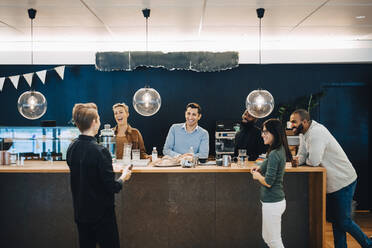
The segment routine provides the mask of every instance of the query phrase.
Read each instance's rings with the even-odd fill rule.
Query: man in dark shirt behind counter
[[[261,131],[255,124],[258,119],[249,114],[248,110],[245,111],[242,116],[242,120],[240,124],[241,128],[239,132],[235,135],[235,144],[234,155],[238,157],[238,149],[245,149],[248,156],[248,160],[253,161],[257,159],[260,154],[266,153],[267,149],[263,142],[261,135]]]
[[[119,179],[115,180],[112,164],[112,158],[108,150],[96,142],[95,138],[100,126],[100,119],[98,114],[97,107],[94,103],[89,103],[85,104],[75,104],[73,111],[73,119],[81,134],[78,138],[71,143],[67,151],[67,163],[70,169],[70,178],[75,220],[77,224],[79,235],[79,243],[81,248],[96,248],[97,242],[101,248],[120,248],[119,238],[114,207],[114,193],[118,193],[122,188],[123,182],[131,177],[131,171],[127,168],[123,172]]]

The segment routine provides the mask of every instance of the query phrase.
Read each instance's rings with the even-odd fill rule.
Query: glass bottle
[[[152,154],[152,160],[153,162],[157,160],[158,158],[158,153],[156,147],[153,147]]]

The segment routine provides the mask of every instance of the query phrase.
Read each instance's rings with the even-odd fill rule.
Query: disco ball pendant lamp
[[[259,89],[253,91],[247,96],[246,103],[246,107],[249,113],[253,116],[257,118],[263,118],[267,116],[273,111],[274,105],[274,99],[272,95],[267,90],[263,90]]]
[[[270,92],[266,90],[259,89],[251,92],[249,94],[246,99],[246,107],[249,113],[253,116],[257,118],[263,118],[267,116],[273,111],[274,107],[274,99]],[[257,15],[259,19],[259,63],[261,66],[261,19],[262,19],[264,15],[265,9],[261,8],[257,9],[256,8]]]
[[[159,93],[154,89],[149,87],[150,86],[144,86],[146,87],[140,89],[134,94],[133,99],[133,105],[136,112],[143,116],[151,116],[157,113],[159,110],[161,106],[161,98]],[[142,11],[144,16],[146,19],[146,51],[147,61],[148,59],[148,19],[150,15],[150,9],[143,9]]]
[[[136,111],[140,114],[144,116],[151,116],[158,112],[160,108],[161,104],[161,98],[159,93],[154,89],[147,86],[144,88],[142,88],[137,91],[134,95],[133,100],[133,105]]]
[[[45,113],[47,109],[47,103],[46,99],[42,93],[32,90],[25,92],[18,97],[18,102],[17,104],[19,113],[24,117],[27,119],[33,120],[41,118]],[[33,66],[33,19],[35,18],[37,10],[33,9],[28,9],[28,13],[29,17],[31,20],[31,45],[32,43],[31,52],[31,63]]]
[[[47,103],[46,99],[43,94],[39,92],[30,90],[32,91],[30,91],[24,92],[18,99],[18,110],[22,116],[28,119],[33,120],[38,119],[44,115],[47,109]]]

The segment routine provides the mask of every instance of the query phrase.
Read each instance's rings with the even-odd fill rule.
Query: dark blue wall
[[[114,125],[112,105],[118,102],[126,102],[130,108],[129,123],[140,130],[144,138],[147,151],[151,152],[151,147],[155,146],[161,151],[169,128],[172,123],[183,122],[185,105],[190,102],[198,102],[202,107],[204,113],[199,125],[209,130],[211,154],[214,154],[214,133],[216,120],[239,119],[245,107],[245,99],[249,92],[258,88],[268,89],[275,98],[276,105],[292,101],[296,98],[318,92],[325,86],[363,84],[366,91],[371,92],[372,78],[372,64],[274,64],[270,65],[241,65],[237,68],[221,72],[205,73],[200,73],[188,71],[169,71],[162,69],[140,69],[130,72],[119,71],[115,72],[104,72],[96,71],[94,65],[72,66],[66,66],[64,81],[60,79],[55,71],[48,71],[45,85],[34,75],[33,87],[45,95],[48,102],[48,110],[41,120],[56,120],[59,126],[67,125],[71,117],[71,111],[74,104],[80,102],[95,102],[98,106],[102,124],[107,123]],[[9,126],[39,126],[40,120],[31,121],[24,118],[17,112],[17,100],[20,94],[29,89],[28,83],[21,77],[17,91],[7,79],[0,94],[0,125]],[[162,98],[162,106],[159,112],[151,117],[143,117],[135,112],[132,105],[132,97],[137,90],[147,84],[159,91]],[[54,68],[54,66],[4,65],[0,67],[0,77],[23,74],[40,70]],[[341,102],[334,110],[340,116],[344,116],[345,120],[355,118],[350,113],[343,115],[347,109],[351,109],[351,103],[346,100]],[[370,118],[366,116],[368,133],[367,137],[360,137],[364,141],[354,145],[370,144],[371,136],[369,131],[371,126]],[[353,107],[358,106],[365,109],[367,114],[371,111],[363,99],[358,103],[358,96],[353,98]],[[319,120],[319,107],[312,112],[314,120]],[[328,94],[324,97],[328,102],[333,100],[334,96]],[[277,109],[268,117],[278,117]],[[333,126],[328,124],[327,128],[333,133]],[[364,168],[363,172],[368,171],[371,176],[372,170]],[[335,137],[340,137],[343,133],[334,133]],[[370,161],[365,161],[363,166],[368,166]],[[368,198],[368,190],[362,194]],[[331,121],[333,116],[326,116]],[[358,165],[354,165],[358,171]]]
[[[48,110],[41,120],[56,120],[59,126],[67,125],[71,117],[71,111],[74,104],[78,102],[95,102],[98,106],[102,123],[114,123],[111,107],[115,102],[126,102],[130,108],[129,123],[140,130],[145,138],[145,143],[148,150],[153,146],[157,146],[160,151],[171,123],[184,122],[184,107],[189,102],[197,102],[203,107],[203,116],[199,124],[209,131],[211,139],[211,151],[215,150],[213,144],[215,121],[223,119],[239,119],[245,107],[245,98],[250,91],[259,88],[269,89],[275,99],[276,104],[290,101],[300,96],[310,95],[321,90],[323,85],[334,83],[349,83],[356,82],[371,85],[372,79],[372,64],[297,64],[295,65],[241,65],[235,69],[220,72],[208,73],[200,73],[188,71],[169,71],[161,69],[144,69],[131,72],[104,72],[96,71],[94,65],[72,66],[66,66],[64,81],[60,79],[55,71],[48,71],[45,85],[34,75],[33,87],[45,95],[48,102]],[[3,89],[0,93],[0,125],[13,126],[39,126],[40,120],[31,121],[24,118],[17,112],[17,100],[20,94],[29,89],[28,83],[21,77],[17,91],[8,79],[6,80]],[[132,105],[132,97],[137,90],[147,84],[157,89],[162,98],[162,107],[156,115],[151,117],[143,117],[136,113]],[[33,72],[40,70],[54,68],[51,66],[6,65],[0,67],[0,77]],[[276,109],[269,117],[279,117]],[[314,119],[318,119],[318,111],[313,111]],[[349,104],[345,101],[340,109]]]

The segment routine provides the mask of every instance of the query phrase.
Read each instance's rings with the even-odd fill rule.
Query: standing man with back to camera
[[[104,147],[98,144],[94,136],[97,134],[100,126],[100,119],[98,114],[97,107],[94,103],[88,103],[84,104],[76,104],[73,108],[73,119],[81,134],[78,138],[71,143],[67,151],[67,163],[70,169],[70,178],[75,220],[78,228],[79,238],[79,243],[81,248],[96,248],[96,243],[102,248],[119,248],[120,246],[118,231],[114,207],[114,194],[119,192],[122,188],[123,182],[129,179],[131,175],[131,170],[125,169],[119,179],[115,180],[115,176],[112,165],[112,158],[109,151]]]
[[[291,114],[290,119],[293,130],[296,135],[300,134],[300,144],[298,153],[294,160],[297,165],[306,164],[312,166],[321,166],[325,168],[327,172],[327,203],[327,220],[331,222],[333,230],[335,248],[343,248],[347,247],[346,236],[346,232],[353,236],[360,246],[364,248],[372,247],[372,240],[366,236],[357,224],[351,219],[351,213],[352,201],[357,181],[357,174],[351,163],[343,150],[339,144],[329,131],[322,125],[310,119],[310,115],[305,109],[298,109]]]

